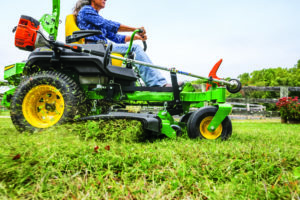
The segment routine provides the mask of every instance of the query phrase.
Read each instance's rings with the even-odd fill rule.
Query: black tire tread
[[[214,116],[219,108],[212,106],[208,106],[206,107],[200,108],[200,109],[192,113],[192,115],[190,116],[187,124],[188,136],[193,139],[198,138],[200,138],[205,139],[200,132],[199,128],[202,118],[206,117],[207,116]],[[222,140],[227,140],[232,134],[232,126],[230,118],[227,115],[226,117],[222,122],[223,130],[221,136],[220,136]]]
[[[23,115],[22,110],[22,103],[25,96],[29,90],[38,85],[42,84],[46,84],[51,85],[55,87],[61,91],[63,96],[65,100],[65,110],[63,116],[57,124],[61,124],[73,120],[76,115],[80,112],[80,108],[84,107],[86,99],[76,82],[66,75],[59,72],[51,71],[41,71],[28,76],[24,77],[20,84],[17,88],[14,94],[12,99],[11,110],[11,119],[17,130],[21,132],[26,131],[33,132],[39,130],[39,129],[32,126],[26,121]]]

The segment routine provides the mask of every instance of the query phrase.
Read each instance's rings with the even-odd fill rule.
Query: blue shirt
[[[79,12],[77,18],[77,24],[80,30],[101,30],[102,34],[103,35],[98,35],[87,37],[86,40],[94,41],[96,42],[100,40],[105,41],[106,44],[108,39],[116,43],[125,43],[125,35],[116,34],[120,26],[120,23],[105,19],[101,16],[98,13],[92,6],[88,5],[82,8]]]

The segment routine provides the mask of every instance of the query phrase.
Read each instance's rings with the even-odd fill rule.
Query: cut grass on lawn
[[[162,139],[148,142],[143,139],[140,123],[136,121],[116,120],[64,125],[33,134],[27,133],[20,134],[16,130],[9,119],[0,118],[0,199],[126,199],[248,199],[299,199],[300,185],[300,125],[281,124],[277,121],[233,121],[233,135],[228,141],[192,140],[185,135],[181,138],[173,139]]]

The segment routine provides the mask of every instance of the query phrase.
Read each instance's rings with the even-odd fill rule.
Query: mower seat
[[[66,19],[65,28],[65,35],[66,39],[67,37],[72,35],[74,31],[80,31],[80,30],[77,25],[75,20],[75,16],[72,14],[68,15],[67,15]],[[85,44],[85,40],[84,38],[78,41],[79,42],[74,42],[74,44]]]
[[[77,25],[75,18],[73,14],[69,14],[71,15],[67,15],[66,19],[65,30],[65,36],[66,38],[70,36],[76,31],[80,31],[79,27]],[[123,63],[122,61],[115,59],[111,59],[111,63],[114,67],[115,66],[121,67]],[[73,42],[72,44],[85,44],[85,39],[83,38],[77,42]],[[124,56],[118,53],[112,53],[112,55],[119,56],[119,57],[123,57]]]

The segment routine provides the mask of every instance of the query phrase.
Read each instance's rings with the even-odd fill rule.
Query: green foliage
[[[300,60],[298,60],[297,65],[296,64],[297,69],[300,69]]]
[[[0,80],[0,86],[4,86],[8,85],[7,82],[1,82]]]
[[[185,138],[157,140],[152,143],[138,142],[114,138],[99,139],[92,136],[87,138],[85,132],[91,131],[97,135],[101,134],[101,130],[97,133],[96,128],[101,126],[105,133],[111,133],[118,135],[127,134],[127,131],[139,135],[139,129],[131,130],[134,126],[140,126],[134,121],[122,121],[116,120],[107,127],[103,124],[93,122],[86,124],[76,125],[68,125],[57,127],[33,134],[25,133],[21,134],[16,131],[9,119],[0,119],[0,199],[217,199],[298,199],[300,190],[299,168],[300,164],[299,145],[300,138],[298,125],[281,124],[276,121],[233,121],[233,135],[226,143],[219,140],[192,140]],[[121,130],[123,134],[112,133]],[[127,126],[119,125],[127,123]]]
[[[244,73],[238,76],[238,77],[240,80],[243,86],[245,86],[249,85],[250,80],[250,76],[249,73]]]
[[[238,77],[243,85],[244,86],[293,86],[295,87],[300,86],[300,60],[299,60],[297,65],[296,65],[292,68],[280,68],[282,67],[275,68],[271,68],[259,70],[256,70],[249,74],[250,73],[244,73],[238,76]]]

